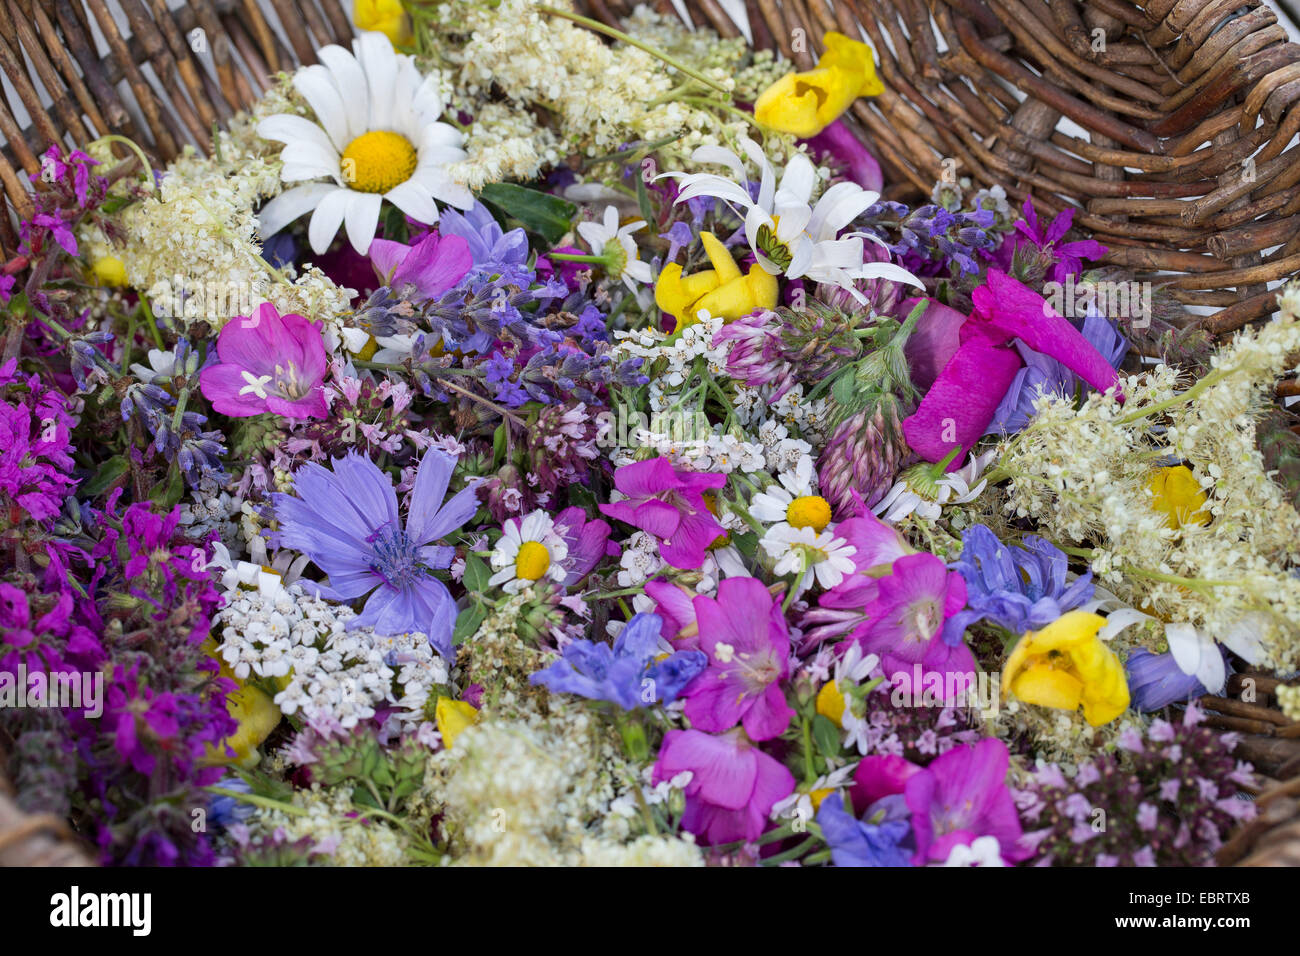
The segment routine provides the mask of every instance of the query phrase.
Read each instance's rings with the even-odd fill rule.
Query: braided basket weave
[[[916,200],[950,169],[984,186],[1000,185],[1018,202],[1031,193],[1041,215],[1075,207],[1077,225],[1109,247],[1108,260],[1161,283],[1186,304],[1220,310],[1202,321],[1210,332],[1222,336],[1273,310],[1271,285],[1300,271],[1300,155],[1290,142],[1300,129],[1300,45],[1290,43],[1274,9],[1253,0],[1063,0],[745,0],[755,47],[778,50],[803,70],[814,65],[825,31],[864,32],[879,57],[886,92],[856,102],[845,120],[873,146],[885,168],[892,198]],[[18,100],[0,99],[0,262],[17,248],[16,218],[30,215],[26,176],[40,174],[38,157],[50,144],[79,145],[108,134],[124,134],[163,164],[189,142],[207,151],[213,127],[254,102],[277,72],[315,61],[317,47],[349,42],[354,31],[340,0],[190,0],[170,11],[165,0],[115,0],[125,31],[106,0],[0,0],[0,69]],[[1244,735],[1238,754],[1260,770],[1259,817],[1239,830],[1219,854],[1221,864],[1300,865],[1300,725],[1286,718],[1274,703],[1275,678],[1246,673],[1233,681],[1254,680],[1258,703],[1227,697],[1202,699],[1211,726]],[[9,798],[0,760],[0,863],[86,863],[57,820],[23,815]],[[693,20],[729,38],[742,33],[716,0],[686,0]],[[611,25],[631,11],[632,0],[579,0],[584,12]],[[1293,382],[1283,382],[1281,394],[1300,393]]]

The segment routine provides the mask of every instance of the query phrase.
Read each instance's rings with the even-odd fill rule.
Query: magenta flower
[[[610,526],[602,520],[586,520],[585,509],[575,506],[561,511],[554,519],[554,530],[564,541],[567,546],[567,554],[562,563],[566,574],[563,584],[566,589],[580,582],[606,554],[608,541],[611,531]]]
[[[708,668],[689,684],[682,695],[686,698],[685,714],[696,728],[719,734],[741,723],[749,737],[759,742],[781,735],[794,715],[786,700],[780,682],[787,676],[791,637],[780,605],[761,582],[753,578],[730,578],[719,583],[717,600],[701,595],[693,600],[699,627],[699,649],[708,656]]]
[[[473,265],[469,243],[462,237],[453,235],[441,236],[437,232],[432,232],[412,246],[389,240],[376,239],[371,242],[369,257],[381,282],[401,293],[410,286],[408,294],[413,301],[427,301],[436,298],[457,285]]]
[[[765,831],[771,807],[794,791],[795,778],[783,764],[760,750],[738,729],[716,736],[697,730],[670,730],[665,736],[653,773],[653,783],[665,782],[687,771],[693,775],[685,788],[686,804],[681,823],[684,829],[711,845],[755,840]]]
[[[1065,283],[1068,276],[1079,273],[1082,268],[1082,259],[1097,260],[1106,253],[1107,247],[1093,240],[1084,240],[1065,243],[1060,242],[1071,227],[1075,210],[1070,207],[1063,209],[1044,230],[1040,226],[1031,197],[1027,196],[1023,209],[1023,219],[1014,225],[1018,234],[1016,246],[1029,245],[1056,258],[1049,277],[1054,281]]]
[[[17,368],[17,358],[0,365],[0,506],[7,515],[14,509],[36,521],[47,521],[57,516],[77,482],[70,476],[74,466],[69,438],[75,423],[67,411],[65,398],[58,391],[45,386],[37,375],[26,376]]]
[[[940,559],[930,553],[916,553],[895,560],[890,574],[878,579],[875,599],[863,609],[865,621],[854,630],[852,637],[866,650],[879,655],[884,673],[897,685],[912,686],[914,669],[919,665],[921,671],[969,675],[975,671],[974,657],[964,643],[948,644],[942,639],[944,622],[965,607],[967,596],[965,581],[958,572],[950,572]]]
[[[200,374],[201,391],[218,412],[235,418],[268,413],[294,419],[324,418],[329,414],[322,385],[328,363],[319,322],[312,322],[297,314],[280,315],[273,305],[266,303],[258,307],[252,317],[233,317],[222,328],[217,341],[218,364],[207,367]]]
[[[1075,327],[1051,307],[1043,297],[1015,279],[995,269],[988,270],[987,284],[973,291],[974,311],[961,327],[959,348],[941,371],[914,414],[903,421],[903,432],[911,449],[927,461],[940,462],[957,447],[961,449],[951,461],[947,470],[958,469],[969,451],[986,430],[1023,363],[1018,353],[1007,345],[1017,338],[1030,348],[1054,358],[1100,392],[1116,386],[1119,380],[1115,369]]]
[[[987,737],[975,744],[955,747],[937,758],[925,768],[907,778],[904,791],[907,806],[911,810],[917,847],[914,863],[920,865],[927,861],[944,862],[956,846],[969,845],[978,837],[991,836],[997,838],[1004,862],[1014,864],[1031,854],[1019,844],[1023,832],[1013,799],[1006,785],[1009,756],[1006,745],[996,738]]]
[[[726,481],[725,475],[718,473],[696,473],[675,469],[667,458],[660,457],[620,467],[615,474],[615,486],[625,499],[598,506],[602,513],[645,531],[659,540],[661,558],[670,565],[683,569],[698,569],[703,565],[708,547],[726,533],[709,511],[703,497],[704,490],[722,488]]]
[[[687,588],[661,579],[646,582],[643,589],[646,595],[655,601],[654,613],[664,621],[663,636],[678,650],[690,650],[699,649],[699,632],[693,600],[694,592]]]
[[[883,188],[883,177],[879,162],[863,142],[859,140],[842,120],[836,120],[815,136],[805,140],[816,158],[821,162],[828,155],[844,165],[849,179],[869,191],[878,192]]]

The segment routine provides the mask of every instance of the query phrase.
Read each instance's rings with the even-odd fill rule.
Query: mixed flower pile
[[[842,115],[857,97],[882,92],[867,45],[833,32],[810,73],[640,9],[617,31],[532,0],[410,6],[360,2],[354,48],[327,47],[216,136],[211,157],[189,151],[162,170],[118,137],[44,154],[20,248],[0,271],[6,319],[0,377],[0,758],[23,806],[63,814],[108,864],[1204,865],[1253,808],[1254,773],[1194,702],[1246,666],[1288,675],[1300,668],[1300,520],[1293,481],[1296,437],[1269,407],[1275,383],[1300,357],[1300,289],[1282,291],[1277,318],[1218,346],[1159,288],[1146,315],[1118,314],[1104,294],[1052,303],[1051,283],[1093,291],[1130,280],[1096,264],[1106,250],[1072,229],[1072,215],[954,180],[906,203],[882,198],[882,168]],[[19,672],[49,676],[49,696],[14,705]],[[61,680],[94,687],[103,695],[70,704],[53,696]]]

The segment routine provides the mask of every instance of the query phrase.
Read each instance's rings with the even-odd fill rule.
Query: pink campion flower
[[[958,572],[950,572],[942,561],[934,555],[922,552],[896,559],[890,574],[878,579],[875,598],[863,608],[864,622],[855,628],[852,637],[863,649],[879,655],[883,672],[896,686],[911,687],[915,668],[919,665],[922,672],[969,675],[975,672],[975,658],[959,637],[954,645],[943,640],[944,623],[965,607],[967,598],[965,581]]]
[[[1061,242],[1071,227],[1075,210],[1071,207],[1064,208],[1045,228],[1041,227],[1031,197],[1027,195],[1023,208],[1023,219],[1014,223],[1017,234],[1012,250],[1013,255],[1016,247],[1030,246],[1055,258],[1050,275],[1050,280],[1064,283],[1068,277],[1082,271],[1082,259],[1097,260],[1107,252],[1107,247],[1093,240],[1082,240],[1071,242]]]
[[[725,734],[713,735],[697,730],[671,730],[666,734],[653,771],[653,782],[658,785],[688,771],[693,775],[685,788],[686,803],[681,825],[705,844],[716,845],[742,840],[753,841],[765,831],[772,807],[795,790],[795,778],[783,764],[760,750],[739,727]]]
[[[619,467],[615,473],[615,487],[625,498],[599,507],[602,513],[645,531],[659,540],[661,557],[668,564],[681,569],[698,569],[704,564],[707,548],[726,532],[709,511],[703,497],[705,490],[721,488],[726,482],[726,476],[719,473],[698,473],[675,469],[669,459],[661,457]]]
[[[759,742],[781,735],[795,714],[787,702],[780,683],[789,673],[790,635],[780,604],[759,580],[752,578],[730,578],[719,583],[716,600],[700,594],[693,601],[699,628],[699,649],[708,657],[708,668],[692,680],[682,693],[686,700],[685,713],[694,727],[719,734],[741,724],[750,738]]]
[[[368,254],[380,280],[400,294],[410,288],[410,297],[415,301],[427,301],[436,298],[457,285],[474,264],[468,242],[462,237],[453,235],[443,236],[432,232],[411,246],[389,240],[373,239]]]
[[[699,650],[699,629],[693,602],[694,592],[688,588],[662,579],[645,582],[644,593],[655,602],[654,613],[664,621],[662,635],[678,650]]]
[[[200,374],[201,391],[218,412],[235,418],[268,413],[294,419],[324,418],[329,414],[322,385],[328,364],[320,324],[296,314],[280,315],[273,305],[264,302],[251,317],[234,317],[223,326],[217,340],[218,364],[207,367]]]
[[[1117,371],[1071,323],[1052,308],[1042,296],[1005,273],[990,268],[986,284],[973,291],[974,310],[959,331],[960,344],[933,383],[915,412],[902,423],[907,443],[923,460],[938,463],[959,447],[946,470],[959,469],[971,448],[984,434],[1023,363],[1019,354],[1009,344],[1017,338],[1031,349],[1054,358],[1100,392],[1118,386]]]

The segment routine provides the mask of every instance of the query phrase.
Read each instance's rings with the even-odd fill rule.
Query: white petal
[[[330,70],[335,84],[343,99],[350,138],[355,138],[370,130],[368,110],[369,90],[365,71],[351,52],[337,45],[329,45],[318,50],[318,59]]]
[[[805,238],[789,249],[792,257],[790,265],[785,269],[785,275],[792,280],[805,274],[813,263],[816,249],[816,245],[810,240]]]
[[[770,210],[775,190],[775,173],[761,148],[754,142],[745,136],[740,142],[742,148],[753,162],[761,169],[760,188],[757,202],[760,206]]]
[[[773,215],[778,219],[776,233],[779,240],[786,243],[803,234],[813,212],[806,203],[783,189],[776,193],[773,203]]]
[[[435,74],[431,74],[420,82],[411,100],[411,109],[424,123],[438,121],[446,108],[441,94],[439,77]],[[403,69],[402,79],[406,79],[406,73]]]
[[[337,153],[331,149],[325,150],[317,143],[306,141],[301,141],[287,145],[282,151],[280,157],[285,167],[282,171],[282,180],[289,181],[312,178],[320,176],[329,176],[339,180],[340,176],[340,160]],[[301,170],[316,170],[308,175],[290,175],[288,167],[296,167]]]
[[[705,145],[696,148],[690,157],[694,163],[713,163],[726,166],[731,172],[736,182],[744,182],[747,178],[742,161],[738,155],[730,150],[717,146]]]
[[[343,221],[351,191],[345,188],[330,186],[330,192],[317,205],[308,228],[308,239],[313,252],[319,256],[325,253]]]
[[[436,168],[418,170],[412,179],[425,187],[434,199],[451,205],[458,209],[467,210],[473,207],[475,200],[471,191],[462,184],[453,182],[443,169]]]
[[[912,285],[924,290],[924,285],[919,279],[902,267],[891,263],[864,263],[855,273],[855,277],[868,279],[877,278],[885,279],[899,283]]]
[[[1223,658],[1213,640],[1190,624],[1184,623],[1173,623],[1165,625],[1165,636],[1176,663],[1184,673],[1195,676],[1210,692],[1217,693],[1223,688],[1226,678]]]
[[[390,41],[383,33],[368,32],[360,35],[354,42],[357,57],[365,71],[369,88],[369,121],[371,129],[389,129],[395,100],[394,96],[398,71],[397,58]]]
[[[409,180],[388,191],[384,197],[398,207],[403,213],[421,223],[431,224],[437,221],[438,215],[437,207],[427,189],[415,180]]]
[[[734,182],[715,176],[700,175],[680,178],[679,182],[680,190],[674,204],[680,204],[698,196],[709,196],[735,203],[743,208],[754,206],[753,201],[746,190]]]
[[[324,65],[315,64],[299,69],[293,80],[293,85],[308,102],[336,149],[342,152],[350,142],[347,112],[341,93],[335,86],[330,72]]]
[[[791,157],[781,180],[780,191],[786,192],[797,198],[805,204],[809,202],[816,179],[816,169],[805,154],[798,153]]]
[[[1251,613],[1246,615],[1232,626],[1220,639],[1221,643],[1248,663],[1255,665],[1259,663],[1263,652],[1260,634],[1261,630],[1262,616],[1257,613]]]
[[[610,236],[602,224],[590,221],[577,223],[576,230],[581,238],[586,241],[595,254],[599,254],[604,247]]]
[[[258,135],[266,139],[277,141],[290,145],[309,143],[315,144],[321,152],[331,154],[337,163],[339,153],[322,127],[304,117],[287,114],[278,114],[266,118],[259,123],[257,129]]]
[[[1124,607],[1111,612],[1106,619],[1106,624],[1098,631],[1098,638],[1104,641],[1109,641],[1130,626],[1141,621],[1153,619],[1148,615],[1130,607]]]
[[[365,255],[376,234],[383,197],[376,193],[352,192],[348,199],[345,216],[347,235],[354,249],[361,255]]]
[[[807,228],[815,240],[833,238],[842,229],[879,199],[879,193],[865,191],[854,182],[841,182],[830,187],[818,200]]]
[[[332,183],[314,183],[286,190],[266,204],[257,214],[261,236],[265,238],[277,233],[290,223],[315,208],[328,194],[340,188]]]

